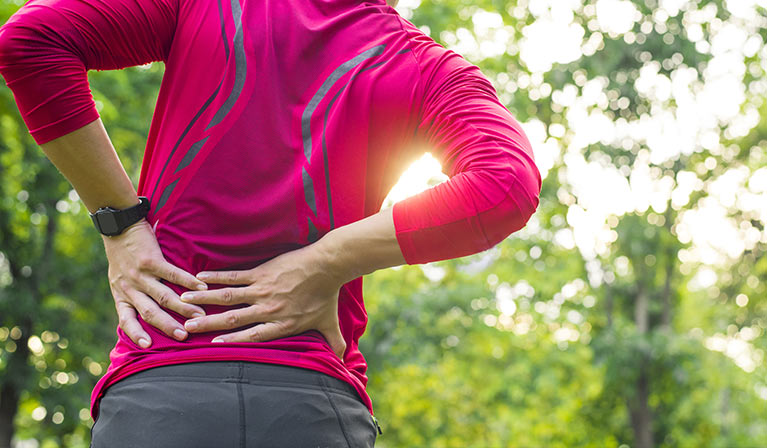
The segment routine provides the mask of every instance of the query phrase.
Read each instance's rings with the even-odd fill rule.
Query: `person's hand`
[[[247,285],[236,287],[227,287],[208,291],[186,292],[181,295],[181,300],[188,303],[199,304],[231,305],[244,304],[248,306],[189,320],[185,324],[187,331],[195,333],[246,328],[216,337],[212,342],[261,342],[298,334],[313,329],[318,331],[324,336],[334,353],[342,360],[347,346],[340,330],[338,316],[338,305],[339,291],[344,282],[327,268],[324,257],[314,244],[280,255],[250,270],[201,272],[196,277],[210,284],[235,285]]]
[[[166,312],[161,306],[174,311],[187,318],[205,314],[202,308],[182,302],[173,290],[161,282],[161,278],[189,289],[207,289],[207,285],[191,274],[171,264],[165,260],[151,226],[146,220],[142,219],[119,235],[111,237],[103,236],[106,253],[109,263],[108,277],[118,316],[119,326],[133,342],[144,348],[148,348],[152,342],[150,337],[138,321],[136,311],[140,314],[144,321],[177,340],[185,340],[187,333],[181,324]]]

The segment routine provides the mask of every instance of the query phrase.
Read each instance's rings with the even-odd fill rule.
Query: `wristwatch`
[[[134,206],[121,210],[110,207],[104,207],[100,208],[94,213],[89,214],[96,228],[103,234],[107,236],[115,236],[120,234],[127,228],[147,216],[149,209],[149,201],[147,197],[139,196],[140,203]]]

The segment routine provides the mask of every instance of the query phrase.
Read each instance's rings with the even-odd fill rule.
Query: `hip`
[[[215,361],[170,365],[148,369],[129,376],[110,386],[100,400],[99,413],[92,429],[92,448],[109,447],[246,447],[324,446],[333,447],[366,447],[374,445],[377,429],[374,419],[352,385],[324,373],[292,366],[236,361]]]

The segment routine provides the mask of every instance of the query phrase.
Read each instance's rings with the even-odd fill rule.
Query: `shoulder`
[[[437,89],[448,89],[457,85],[472,85],[495,97],[496,92],[488,78],[483,74],[479,67],[467,60],[460,54],[444,47],[407,20],[398,16],[404,33],[406,33],[413,55],[418,65],[420,76],[424,85],[425,93]]]

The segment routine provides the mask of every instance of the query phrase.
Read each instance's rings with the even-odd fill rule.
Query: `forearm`
[[[392,208],[388,208],[361,220],[332,230],[317,242],[321,254],[329,269],[345,283],[363,275],[371,273],[379,269],[402,265],[406,263],[397,240],[392,215]]]
[[[104,205],[120,209],[132,206],[139,202],[133,185],[122,165],[103,126],[102,121],[98,119],[81,128],[41,145],[45,154],[73,186],[89,211],[93,212]]]

